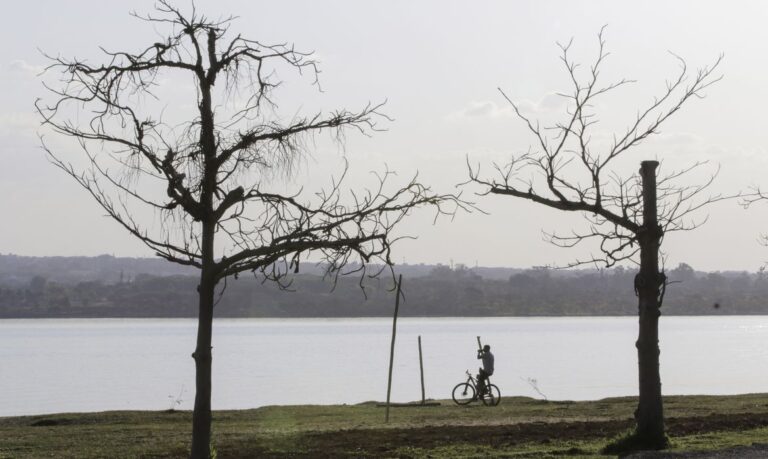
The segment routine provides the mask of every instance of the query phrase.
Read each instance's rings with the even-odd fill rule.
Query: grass
[[[459,408],[447,400],[439,407],[392,408],[389,424],[384,424],[384,410],[373,403],[324,406],[273,406],[250,410],[214,412],[213,442],[220,458],[243,457],[601,457],[601,449],[630,429],[636,400],[629,397],[583,402],[545,401],[522,397],[508,397],[497,407],[487,407],[477,404]],[[191,413],[184,411],[160,412],[117,411],[100,413],[76,413],[0,418],[0,458],[48,457],[105,458],[173,458],[187,456],[191,426]],[[768,442],[768,393],[733,396],[677,396],[665,398],[665,410],[672,451],[713,450]]]

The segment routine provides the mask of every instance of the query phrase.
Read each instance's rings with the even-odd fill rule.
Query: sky
[[[715,2],[711,1],[392,1],[385,2],[335,1],[260,2],[228,0],[198,1],[195,7],[210,17],[238,16],[231,29],[263,42],[294,43],[297,49],[314,51],[320,63],[322,94],[304,80],[289,75],[275,98],[284,113],[301,113],[345,107],[355,109],[386,100],[383,111],[393,120],[380,123],[386,130],[367,137],[350,133],[343,145],[321,137],[311,146],[311,154],[289,184],[314,189],[328,184],[346,157],[351,167],[347,186],[358,189],[369,183],[371,170],[394,169],[402,181],[418,172],[420,180],[441,193],[461,192],[486,212],[461,213],[433,224],[432,213],[416,212],[399,230],[417,239],[401,241],[393,253],[395,262],[521,267],[566,264],[597,250],[593,245],[567,250],[546,243],[542,231],[568,231],[583,225],[583,218],[507,197],[477,196],[478,187],[455,187],[467,179],[466,159],[485,168],[527,149],[534,141],[496,88],[500,88],[535,118],[554,120],[566,109],[555,93],[569,90],[568,76],[559,60],[558,42],[573,40],[573,58],[586,64],[596,55],[598,33],[604,24],[609,57],[605,64],[606,81],[624,77],[636,80],[595,108],[603,123],[595,132],[606,139],[625,128],[679,68],[671,52],[684,58],[692,70],[711,64],[722,54],[724,58],[718,72],[724,78],[706,91],[706,98],[691,100],[651,138],[622,159],[621,170],[634,170],[642,159],[657,159],[670,169],[705,160],[720,171],[712,193],[736,193],[758,185],[768,188],[768,114],[768,29],[764,27],[768,4],[758,1]],[[139,22],[127,13],[152,11],[153,1],[38,0],[30,2],[7,2],[10,20],[0,30],[0,184],[0,253],[35,256],[78,255],[152,256],[151,252],[118,227],[72,180],[48,162],[40,146],[40,134],[64,156],[78,153],[42,129],[32,103],[46,94],[39,74],[47,62],[42,53],[100,61],[99,45],[111,50],[136,50],[156,42],[164,30]],[[758,203],[746,210],[734,200],[711,205],[702,215],[708,222],[694,231],[668,235],[663,248],[669,268],[683,261],[699,270],[756,270],[768,260],[768,248],[759,244],[760,233],[768,232],[768,203]],[[190,82],[167,77],[158,94],[168,98],[171,114],[183,117],[193,106]]]

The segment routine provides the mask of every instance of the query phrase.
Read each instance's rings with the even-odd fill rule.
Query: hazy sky
[[[334,143],[318,138],[317,148],[295,180],[310,187],[324,185],[345,154],[351,165],[350,187],[364,186],[368,170],[381,170],[385,163],[404,179],[416,172],[438,192],[453,192],[456,184],[466,180],[465,157],[486,164],[527,148],[532,141],[495,88],[501,87],[535,116],[550,117],[563,107],[552,94],[569,88],[555,42],[574,38],[574,57],[585,62],[596,53],[596,34],[604,24],[610,57],[605,66],[607,78],[623,76],[637,80],[597,109],[606,123],[602,134],[608,135],[632,121],[638,107],[646,105],[678,68],[669,50],[685,58],[692,69],[711,63],[723,52],[722,81],[708,90],[706,99],[691,101],[654,137],[625,159],[633,169],[642,159],[660,159],[670,168],[705,159],[722,166],[716,191],[734,192],[756,184],[768,187],[768,114],[764,111],[768,104],[768,2],[649,1],[645,2],[604,1],[319,1],[265,2],[222,0],[195,2],[210,17],[238,15],[233,29],[264,42],[292,42],[299,49],[316,51],[321,64],[322,95],[293,79],[275,96],[287,112],[341,107],[360,108],[369,102],[387,101],[385,112],[395,120],[371,138],[350,135],[343,151]],[[153,1],[110,2],[38,0],[5,4],[7,20],[0,32],[0,208],[0,252],[27,255],[85,255],[150,256],[150,252],[117,227],[75,183],[47,162],[37,140],[38,121],[32,102],[45,93],[37,74],[46,63],[40,52],[99,61],[98,44],[112,50],[136,50],[155,42],[161,32],[128,16],[128,11],[150,12]],[[589,251],[554,248],[542,240],[542,232],[582,225],[582,217],[542,208],[507,197],[475,198],[490,215],[464,215],[432,225],[431,215],[417,213],[402,229],[419,240],[403,242],[396,250],[395,261],[520,267],[567,262]],[[669,236],[664,242],[669,266],[684,261],[702,270],[757,269],[768,257],[768,248],[758,245],[758,235],[768,230],[768,204],[745,210],[734,201],[711,206],[707,224],[694,232]],[[175,114],[184,114],[190,82],[169,80],[160,93],[174,102]],[[466,188],[467,198],[477,189]]]

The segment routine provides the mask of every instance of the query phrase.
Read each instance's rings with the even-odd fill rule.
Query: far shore
[[[482,319],[505,318],[566,318],[637,317],[637,314],[586,314],[580,315],[576,314],[564,315],[504,315],[482,316],[418,315],[399,314],[397,319]],[[97,316],[85,316],[0,316],[0,320],[26,320],[41,319],[52,320],[115,319],[153,319],[172,320],[176,319],[191,320],[197,320],[197,316],[137,316],[123,315],[107,316],[103,315]],[[222,315],[214,318],[214,320],[252,319],[286,320],[297,319],[328,320],[371,319],[392,319],[392,316],[380,315],[362,316],[232,316]],[[661,318],[668,317],[719,317],[723,316],[734,317],[761,317],[768,316],[768,310],[764,313],[744,313],[694,314],[663,314]]]

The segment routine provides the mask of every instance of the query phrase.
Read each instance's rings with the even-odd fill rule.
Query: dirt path
[[[392,457],[399,447],[411,446],[428,449],[453,444],[473,444],[487,446],[500,450],[513,450],[516,444],[537,443],[546,444],[555,439],[560,440],[585,440],[614,437],[632,428],[633,423],[630,419],[621,421],[541,422],[484,426],[430,426],[415,428],[356,429],[328,432],[312,432],[302,436],[300,442],[308,457],[320,458],[331,457]],[[745,430],[768,426],[768,414],[743,414],[723,415],[713,414],[705,417],[671,418],[667,420],[668,433],[673,437],[717,431]],[[632,458],[679,457],[711,458],[767,457],[768,449],[757,446],[754,452],[755,456],[746,456],[753,453],[746,447],[720,452],[724,455],[683,455],[671,453],[636,455]],[[562,455],[579,454],[578,450],[563,450]],[[300,457],[293,453],[290,457]]]
[[[638,453],[626,457],[626,459],[763,459],[768,457],[768,444],[755,444],[750,446],[735,447],[713,452],[685,453],[659,452]]]

